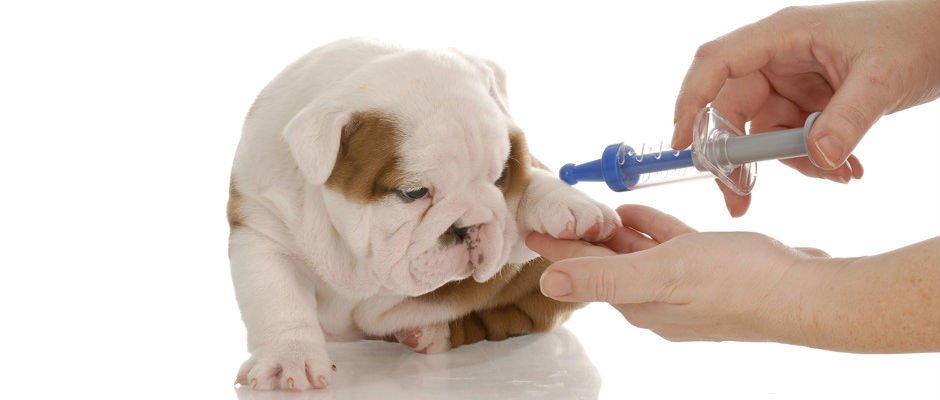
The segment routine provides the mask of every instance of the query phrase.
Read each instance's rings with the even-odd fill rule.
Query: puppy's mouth
[[[448,246],[450,247],[437,246],[421,253],[407,262],[407,279],[400,288],[406,295],[415,296],[429,292],[451,281],[460,280],[473,276],[475,270],[469,259],[470,250],[465,250],[466,245],[459,243],[460,247]]]
[[[400,288],[407,290],[409,295],[419,295],[433,290],[451,281],[462,280],[472,277],[476,282],[482,282],[492,277],[496,271],[491,264],[498,259],[502,241],[492,236],[492,230],[496,228],[490,224],[480,224],[472,226],[462,227],[453,226],[440,236],[437,243],[431,248],[424,251],[407,261],[407,279]]]

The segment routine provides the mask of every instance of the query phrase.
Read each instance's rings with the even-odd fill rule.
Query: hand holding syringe
[[[640,181],[641,175],[665,171],[694,167],[698,170],[710,172],[736,193],[746,196],[751,190],[755,181],[755,163],[759,161],[807,156],[806,142],[813,123],[820,113],[813,113],[807,119],[803,127],[754,135],[745,135],[722,117],[714,108],[706,107],[699,112],[695,122],[691,150],[669,150],[651,154],[637,154],[631,147],[621,143],[608,146],[604,151],[601,159],[580,165],[568,164],[560,170],[560,178],[570,185],[583,181],[604,181],[613,191],[629,191]]]

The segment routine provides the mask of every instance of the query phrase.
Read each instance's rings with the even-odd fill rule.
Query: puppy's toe
[[[564,187],[550,193],[540,200],[530,212],[529,221],[534,230],[545,233],[560,239],[584,239],[590,241],[601,241],[611,238],[619,224],[619,218],[613,210],[606,206],[591,199],[582,193],[572,188]]]
[[[325,388],[332,376],[333,365],[324,349],[317,349],[321,346],[294,345],[278,348],[263,347],[254,351],[252,357],[243,364],[236,382],[242,385],[246,385],[253,390],[278,390],[299,391]]]
[[[420,329],[411,329],[397,332],[394,335],[399,342],[413,349],[417,349],[420,344],[420,340],[424,332]]]
[[[450,330],[447,323],[441,323],[420,328],[404,330],[394,333],[399,342],[407,346],[416,352],[423,353],[438,353],[446,351],[450,349]]]

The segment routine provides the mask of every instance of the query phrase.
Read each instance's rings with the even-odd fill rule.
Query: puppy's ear
[[[491,60],[485,59],[481,59],[484,64],[488,67],[491,73],[491,82],[490,93],[499,104],[501,109],[507,114],[509,114],[508,97],[506,87],[506,78],[505,73],[501,67]]]
[[[509,115],[508,98],[506,87],[506,76],[501,67],[491,60],[466,54],[455,49],[451,49],[473,65],[481,72],[487,81],[489,88],[489,92],[491,96],[503,112]]]
[[[303,174],[310,183],[317,185],[325,183],[331,174],[340,153],[343,152],[351,132],[355,131],[356,121],[351,117],[352,113],[347,111],[340,111],[321,104],[314,103],[306,107],[290,120],[284,129],[283,135],[291,153]]]

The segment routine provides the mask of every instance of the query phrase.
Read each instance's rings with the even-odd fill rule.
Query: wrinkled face
[[[507,204],[507,199],[518,198],[527,183],[528,157],[521,132],[511,132],[504,115],[494,106],[468,101],[460,106],[442,108],[440,112],[410,120],[377,110],[356,111],[344,127],[339,156],[327,182],[326,201],[334,225],[359,262],[358,268],[368,268],[385,288],[395,293],[416,296],[434,290],[449,281],[470,277],[479,282],[487,280],[497,273],[507,260],[511,247],[519,239],[515,219]],[[454,114],[443,110],[460,110]]]

